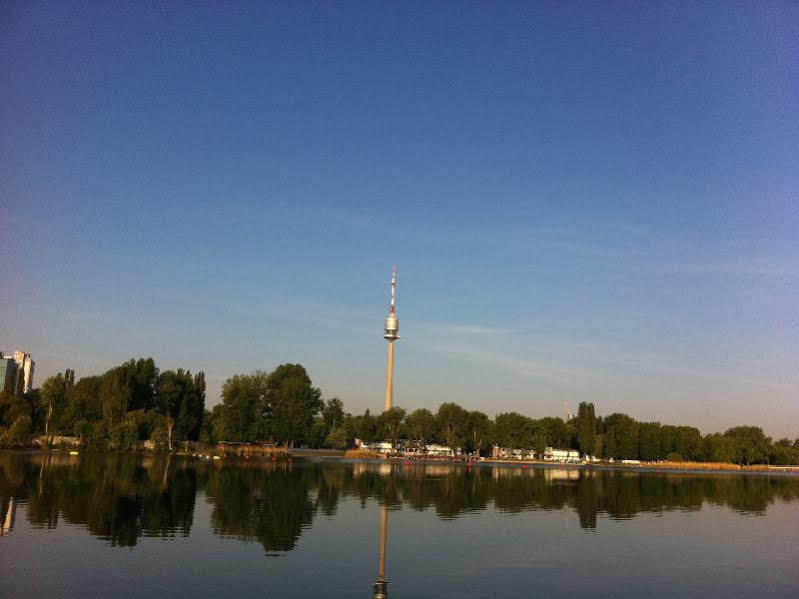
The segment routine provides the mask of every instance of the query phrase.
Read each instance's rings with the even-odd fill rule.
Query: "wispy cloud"
[[[552,383],[560,384],[578,381],[584,381],[609,380],[606,374],[578,367],[568,366],[543,359],[526,359],[484,349],[460,345],[433,344],[428,346],[429,350],[446,355],[451,358],[491,366],[526,377],[543,380]]]
[[[515,332],[510,329],[484,325],[472,325],[451,323],[439,324],[433,324],[425,325],[423,322],[420,326],[434,329],[437,333],[441,334],[465,336],[482,336],[505,335]]]
[[[747,370],[736,370],[733,364],[718,364],[714,367],[700,368],[678,362],[670,355],[642,351],[636,352],[625,351],[609,344],[587,341],[566,342],[562,339],[539,343],[547,350],[526,353],[506,347],[491,348],[475,343],[444,344],[432,342],[425,345],[426,349],[457,360],[473,362],[484,367],[496,368],[528,378],[564,385],[600,384],[615,387],[624,387],[632,383],[639,385],[654,378],[671,378],[680,383],[690,380],[754,387],[764,390],[775,390],[779,384],[775,379],[747,375]]]
[[[783,277],[799,277],[799,261],[790,261],[781,256],[763,256],[731,261],[686,262],[662,265],[662,270],[674,274],[716,274],[738,276]]]

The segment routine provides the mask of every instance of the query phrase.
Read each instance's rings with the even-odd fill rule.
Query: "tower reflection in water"
[[[381,504],[380,511],[380,529],[379,552],[379,560],[378,575],[377,579],[373,585],[373,595],[374,599],[382,599],[387,597],[387,582],[385,578],[385,563],[387,542],[388,507]]]
[[[16,503],[13,496],[9,498],[6,506],[4,500],[0,499],[0,536],[6,536],[10,535],[14,527],[14,523],[16,514]]]

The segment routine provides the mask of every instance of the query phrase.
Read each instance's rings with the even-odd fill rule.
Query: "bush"
[[[204,444],[208,445],[212,445],[216,443],[216,441],[211,413],[206,411],[200,433],[199,441]]]
[[[82,436],[82,447],[90,451],[102,451],[108,448],[108,436],[106,430],[106,425],[103,421],[99,421],[92,424],[87,423],[82,427],[85,432]]]
[[[329,447],[337,449],[346,449],[349,444],[349,440],[347,432],[344,427],[337,427],[328,434],[325,440],[325,444]]]
[[[160,415],[155,421],[150,438],[156,451],[168,451],[168,434],[166,418]]]
[[[128,420],[113,427],[110,432],[109,447],[114,450],[119,451],[132,451],[136,449],[138,444],[138,428],[136,422],[131,420]]]
[[[671,462],[682,462],[683,460],[682,456],[678,453],[672,452],[666,455],[666,461]]]
[[[142,441],[150,438],[155,425],[157,414],[153,411],[137,410],[126,413],[125,423],[129,423],[136,428],[136,437],[137,441]]]
[[[21,415],[16,418],[8,431],[7,435],[11,444],[18,446],[27,444],[29,440],[32,428],[32,422],[30,416],[26,415]]]

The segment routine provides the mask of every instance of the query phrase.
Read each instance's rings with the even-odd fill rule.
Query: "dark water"
[[[381,535],[385,532],[384,572],[388,597],[671,596],[799,596],[799,476],[654,474],[557,468],[479,467],[296,461],[291,465],[210,462],[170,458],[103,457],[0,453],[0,595],[9,597],[216,596],[317,597],[372,597],[381,571]]]

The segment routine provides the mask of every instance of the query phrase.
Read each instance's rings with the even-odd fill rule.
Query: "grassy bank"
[[[686,461],[674,462],[665,461],[663,462],[642,462],[641,464],[631,465],[622,464],[622,466],[636,468],[649,468],[691,470],[736,471],[771,472],[795,472],[799,473],[799,465],[789,466],[777,466],[761,464],[755,465],[740,465],[731,463],[719,462],[684,462]]]

